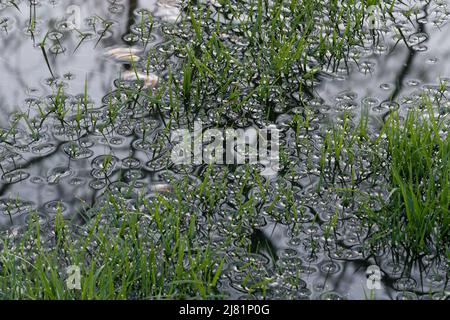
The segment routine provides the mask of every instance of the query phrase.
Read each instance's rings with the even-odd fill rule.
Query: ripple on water
[[[393,288],[398,291],[411,291],[415,289],[417,285],[417,281],[412,278],[406,277],[402,277],[404,278],[397,279],[393,284]]]
[[[53,153],[57,148],[55,144],[51,143],[43,143],[45,144],[40,144],[32,147],[31,149],[32,153],[42,156],[44,156]]]
[[[45,203],[43,207],[45,211],[46,212],[50,214],[55,214],[60,212],[62,213],[66,211],[67,209],[67,205],[63,202],[59,200],[55,200]]]
[[[338,263],[331,261],[325,261],[320,264],[320,269],[323,273],[328,274],[334,274],[338,273],[341,269],[340,265]]]
[[[320,300],[346,300],[346,298],[342,295],[336,292],[332,291],[330,291],[322,293],[319,297]]]
[[[5,216],[15,216],[20,215],[24,213],[33,211],[35,208],[35,202],[23,200],[19,198],[2,198],[4,199],[0,199],[0,213],[4,215]]]
[[[90,187],[95,190],[100,190],[106,187],[106,182],[104,180],[94,179],[96,180],[92,180],[89,184]]]
[[[25,223],[34,226],[37,221],[40,225],[48,224],[49,218],[45,213],[34,213],[34,212],[26,215],[25,219]]]
[[[14,170],[14,171],[6,173],[2,176],[2,180],[6,182],[7,183],[11,183],[11,184],[15,183],[28,179],[28,178],[30,175],[29,173],[23,170]]]
[[[281,83],[279,88],[270,88],[265,105],[253,96],[240,108],[217,108],[230,102],[221,97],[213,97],[199,116],[209,126],[226,126],[245,127],[253,125],[263,128],[275,122],[286,150],[286,156],[277,171],[279,175],[276,179],[257,179],[254,173],[269,169],[268,162],[255,166],[248,177],[245,166],[228,169],[214,167],[208,175],[211,181],[225,181],[226,188],[219,184],[207,188],[208,192],[216,195],[218,204],[205,203],[203,195],[194,192],[206,174],[203,168],[189,165],[174,165],[170,160],[171,147],[158,132],[173,111],[167,97],[161,97],[161,106],[149,98],[139,99],[134,107],[128,106],[134,97],[130,91],[142,89],[158,93],[158,85],[167,78],[167,66],[173,66],[173,76],[178,82],[184,74],[175,70],[180,64],[176,57],[185,57],[183,45],[191,40],[188,21],[179,20],[182,10],[177,0],[158,0],[156,5],[133,10],[135,21],[124,34],[116,35],[114,29],[117,24],[93,15],[83,20],[82,34],[70,35],[71,23],[58,20],[47,35],[49,41],[46,47],[52,59],[64,58],[73,47],[67,41],[97,41],[108,46],[104,51],[100,64],[111,63],[121,69],[112,91],[102,97],[103,106],[95,110],[98,97],[85,97],[84,93],[73,96],[68,94],[65,103],[71,117],[67,125],[52,124],[46,136],[30,144],[27,134],[19,131],[20,145],[10,157],[2,147],[1,164],[5,171],[1,181],[11,184],[28,180],[30,173],[40,175],[40,166],[21,169],[22,156],[45,156],[55,152],[68,162],[48,171],[47,177],[32,176],[30,182],[43,185],[34,188],[46,190],[65,186],[47,186],[66,181],[73,190],[89,182],[89,193],[94,194],[111,183],[110,190],[127,198],[127,209],[135,211],[139,204],[135,196],[143,188],[153,206],[157,194],[175,206],[190,203],[181,210],[184,222],[194,215],[198,218],[199,237],[192,242],[201,247],[207,243],[205,211],[213,209],[212,237],[218,241],[211,244],[222,251],[229,236],[245,238],[232,241],[224,255],[231,257],[225,273],[239,292],[252,292],[252,297],[306,299],[313,297],[328,300],[346,298],[322,278],[331,275],[338,275],[349,260],[362,259],[359,242],[369,232],[350,219],[352,212],[343,208],[339,197],[320,198],[315,195],[307,197],[305,201],[297,201],[297,197],[304,199],[305,190],[316,183],[320,174],[315,166],[320,160],[320,142],[324,135],[324,124],[331,118],[342,128],[344,119],[337,113],[350,111],[352,127],[356,122],[360,107],[368,108],[377,119],[399,108],[398,102],[386,100],[397,84],[387,82],[364,91],[357,86],[326,99],[301,97],[298,92],[284,95],[283,90],[299,86],[302,73],[299,66],[294,66],[286,74],[286,83]],[[364,40],[364,47],[350,48],[349,66],[338,66],[336,73],[320,67],[320,80],[333,90],[346,87],[347,71],[366,81],[379,65],[383,68],[384,56],[393,46],[394,31],[379,30],[385,37],[375,44],[369,32]],[[65,75],[46,78],[42,86],[28,90],[24,104],[34,115],[53,103],[59,88],[68,91],[83,81],[75,67],[72,73],[56,68]],[[246,12],[232,14],[232,35],[223,29],[218,36],[238,58],[248,57],[249,41],[242,36],[243,27],[240,22],[248,21],[254,13],[244,4]],[[418,299],[413,291],[417,285],[412,278],[403,277],[403,265],[383,265],[383,272],[394,279],[395,299]],[[275,227],[268,240],[274,244],[274,255],[250,254],[242,248],[252,249],[254,230],[279,226],[281,221],[282,236]],[[434,94],[438,88],[435,84],[422,86],[419,80],[409,79],[399,96],[403,98],[402,107],[418,105],[421,89]],[[398,11],[400,17],[397,26],[403,31],[412,50],[421,51],[427,50],[429,34],[417,33]],[[5,222],[8,215],[19,216],[35,208],[36,204],[19,199],[0,199],[0,214]],[[69,202],[45,199],[36,218],[44,223],[58,211],[69,212]],[[86,103],[93,110],[88,113],[98,122],[93,128],[88,115],[82,115],[81,124],[87,128],[80,133],[76,129],[75,107]],[[325,230],[337,209],[343,210],[343,219],[333,229],[339,239],[326,239]],[[126,9],[122,1],[110,0],[105,7],[109,16],[119,20]],[[180,109],[179,121],[171,121],[169,129],[187,128],[192,120],[189,114]],[[118,106],[118,126],[109,126],[102,132],[98,128],[108,125],[107,106]],[[181,184],[190,173],[198,179],[187,181],[186,191],[178,198],[173,196],[176,184]],[[14,30],[15,18],[0,19],[0,33]],[[445,271],[426,278],[430,285],[443,286]],[[86,170],[74,171],[84,163],[75,161],[90,158],[92,178]],[[292,120],[297,117],[306,122],[299,132],[293,132]],[[48,30],[44,21],[37,21],[34,36]],[[442,24],[445,19],[420,18],[418,23],[432,22]],[[220,4],[216,1],[201,1],[209,4],[214,16]],[[389,261],[384,249],[374,254],[383,261]],[[268,283],[264,293],[254,287],[260,282]],[[250,198],[257,209],[241,208]],[[147,41],[157,54],[153,55],[143,48]],[[201,94],[212,94],[212,88],[205,84]],[[332,252],[327,254],[320,250],[325,241]],[[443,62],[433,57],[425,61],[430,65]],[[274,115],[269,121],[266,104],[270,104]],[[250,93],[251,88],[237,84],[237,89]],[[371,247],[364,253],[364,257],[375,257]],[[307,67],[312,70],[318,62],[312,58]],[[289,16],[288,6],[283,6],[281,15]],[[249,71],[242,76],[258,81]],[[178,39],[161,43],[161,33],[167,39]],[[201,14],[200,10],[192,8],[193,15]],[[163,112],[155,117],[156,106]],[[26,214],[25,220],[30,223],[32,215]],[[245,212],[244,218],[238,216],[238,212]],[[93,139],[78,138],[96,135]],[[287,197],[288,189],[294,197]],[[435,293],[432,298],[443,298]],[[0,9],[6,4],[0,0]],[[108,199],[98,199],[99,204]],[[219,279],[221,285],[228,281]],[[215,58],[218,52],[210,52]],[[99,155],[105,152],[115,155]],[[334,87],[332,81],[340,82]],[[120,168],[120,174],[113,175]]]
[[[59,167],[52,168],[49,172],[47,176],[47,182],[50,184],[57,184],[61,181],[60,180],[68,177],[74,174],[73,170],[66,166],[57,166]]]
[[[75,142],[69,142],[65,144],[64,143],[63,150],[70,159],[77,160],[86,159],[91,157],[95,154],[94,153],[93,151],[87,148],[81,146],[79,143]]]

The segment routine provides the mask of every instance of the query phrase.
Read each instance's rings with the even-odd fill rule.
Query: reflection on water
[[[188,125],[189,119],[180,117],[177,124],[172,124],[169,111],[162,106],[159,113],[149,112],[151,101],[125,94],[127,88],[137,87],[151,92],[167,76],[169,67],[176,70],[179,58],[175,41],[169,41],[171,34],[185,35],[174,27],[183,15],[181,3],[175,0],[81,1],[38,1],[30,8],[24,0],[20,5],[22,13],[0,1],[0,104],[3,115],[0,126],[6,128],[18,117],[11,112],[20,110],[30,116],[39,115],[46,104],[63,104],[69,113],[70,124],[54,119],[41,125],[39,139],[31,139],[20,125],[11,140],[0,145],[0,162],[2,173],[0,185],[0,226],[5,228],[26,223],[30,211],[38,210],[43,220],[52,219],[59,210],[68,218],[78,214],[81,208],[93,205],[107,187],[119,189],[134,181],[150,193],[158,192],[170,194],[172,189],[167,176],[188,177],[193,185],[205,174],[198,168],[168,165],[170,147],[164,127],[176,129],[176,125]],[[245,171],[240,167],[229,172],[222,167],[215,167],[213,174],[227,178],[227,191],[218,192],[225,200],[216,211],[218,240],[227,232],[234,232],[232,222],[225,214],[232,213],[238,201],[251,195],[261,208],[248,231],[250,253],[237,245],[230,250],[222,287],[231,297],[238,298],[246,291],[240,284],[249,261],[260,268],[254,271],[254,279],[273,279],[273,286],[268,289],[268,297],[312,298],[333,299],[366,297],[366,269],[373,264],[381,265],[385,277],[385,290],[376,293],[377,298],[399,298],[399,291],[407,291],[411,294],[427,292],[428,288],[411,277],[396,273],[400,266],[383,251],[379,256],[365,252],[362,245],[368,229],[351,216],[352,212],[335,227],[340,239],[330,244],[333,252],[325,252],[313,245],[326,243],[324,223],[330,221],[336,209],[347,210],[333,192],[325,192],[320,199],[314,191],[319,181],[317,163],[308,164],[309,157],[316,163],[320,155],[317,146],[327,125],[345,111],[358,116],[363,108],[369,108],[374,125],[371,129],[376,131],[380,119],[392,109],[408,110],[420,90],[432,90],[440,78],[450,77],[449,48],[446,44],[448,14],[444,5],[430,5],[420,1],[421,7],[416,24],[410,25],[399,11],[394,12],[386,28],[367,35],[362,47],[351,48],[352,63],[335,71],[321,70],[314,94],[308,103],[312,111],[308,132],[301,132],[304,141],[311,140],[312,150],[299,155],[297,151],[300,145],[289,125],[295,114],[301,113],[299,97],[292,93],[296,105],[289,109],[278,99],[271,119],[281,130],[293,168],[286,175],[268,182],[269,195],[278,200],[276,206],[269,205],[254,184],[243,195],[240,184]],[[212,108],[200,116],[212,126],[231,121],[237,126],[246,127],[253,123],[262,127],[268,121],[257,105],[246,106],[254,119],[247,119],[231,109],[219,111]],[[77,108],[80,104],[88,107],[98,126],[92,128],[86,119],[79,119]],[[80,25],[74,30],[66,21],[73,17],[67,6],[80,8]],[[108,105],[121,102],[133,105],[134,109],[125,107],[112,116]],[[228,39],[241,53],[247,45],[237,37]],[[284,213],[299,210],[302,214],[294,221]],[[286,190],[292,190],[293,205],[286,201]],[[108,122],[111,116],[117,117],[118,128]],[[31,28],[28,12],[38,18]],[[434,288],[441,289],[447,285],[440,279]],[[300,221],[298,231],[288,227]],[[376,191],[385,196],[387,191],[380,187]],[[293,278],[296,282],[296,287],[288,287]],[[211,8],[218,5],[215,1],[208,1]],[[446,272],[439,269],[436,274],[441,277]],[[46,54],[40,49],[43,42]],[[412,277],[418,277],[414,268]]]

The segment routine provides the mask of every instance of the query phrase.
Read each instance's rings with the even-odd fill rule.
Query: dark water
[[[155,18],[153,30],[144,47],[141,42],[134,43],[133,59],[142,75],[146,55],[151,51],[156,52],[151,68],[152,77],[142,76],[148,86],[159,78],[167,78],[168,66],[177,71],[178,62],[169,33],[178,33],[179,15],[183,13],[177,1],[42,1],[30,7],[26,0],[19,4],[21,12],[0,0],[0,105],[2,112],[0,126],[6,129],[14,119],[14,112],[21,111],[33,116],[38,114],[39,106],[43,105],[63,87],[68,106],[75,105],[84,95],[86,81],[89,88],[89,103],[102,121],[108,101],[118,85],[133,85],[134,72],[130,71],[129,41],[139,37],[139,25],[136,21],[144,8]],[[280,175],[269,178],[270,195],[281,197],[274,211],[269,212],[264,202],[256,209],[259,220],[244,231],[253,253],[236,244],[227,251],[227,267],[221,281],[223,290],[233,298],[247,297],[241,284],[244,265],[251,260],[256,267],[253,273],[255,279],[269,279],[268,298],[363,299],[369,296],[366,271],[372,265],[378,265],[383,272],[382,290],[375,290],[375,298],[440,298],[450,290],[444,279],[448,273],[448,265],[430,265],[426,274],[420,274],[417,265],[405,274],[402,264],[393,261],[387,249],[376,254],[368,253],[363,243],[368,231],[331,190],[324,190],[320,199],[315,192],[319,180],[318,165],[321,150],[313,147],[307,155],[311,163],[292,152],[295,179]],[[86,206],[92,206],[108,185],[119,180],[126,182],[136,181],[149,190],[168,181],[164,178],[172,174],[187,175],[194,183],[204,176],[198,167],[186,168],[188,173],[155,159],[153,146],[160,144],[163,150],[170,151],[171,146],[160,136],[167,113],[157,116],[144,114],[145,124],[137,120],[142,118],[142,110],[134,114],[120,114],[122,125],[112,133],[85,134],[79,143],[75,143],[77,133],[68,131],[55,120],[44,123],[39,141],[32,141],[20,125],[14,140],[0,144],[0,162],[3,174],[0,184],[0,226],[6,230],[25,224],[30,212],[37,209],[44,220],[51,220],[60,208],[66,218],[74,218]],[[334,71],[323,67],[313,88],[314,96],[309,102],[313,111],[312,128],[304,137],[314,147],[321,143],[321,132],[345,111],[350,111],[356,122],[363,108],[369,110],[371,131],[376,132],[390,107],[405,111],[416,102],[419,92],[435,90],[440,80],[450,76],[450,65],[447,61],[450,48],[447,44],[449,15],[446,1],[418,2],[408,3],[394,11],[395,20],[387,17],[386,26],[368,34],[363,47],[352,48],[350,55],[355,61]],[[232,210],[239,191],[240,169],[215,166],[212,174],[227,175],[229,189],[216,213],[218,242],[233,227],[225,216]],[[299,228],[292,228],[292,222],[283,218],[284,205],[282,196],[288,189],[293,191],[295,202],[306,212]],[[325,226],[337,210],[342,211],[345,217],[336,227],[340,238],[330,245],[331,250],[323,250]],[[78,46],[81,37],[76,31],[67,29],[66,21],[72,14],[66,10],[71,4],[80,7],[81,29],[88,37]],[[296,111],[281,107],[272,121],[280,127],[292,120]],[[401,9],[415,4],[420,9],[412,25],[400,13]],[[283,141],[289,150],[296,148],[292,129],[286,129]],[[38,45],[46,35],[50,71]],[[99,171],[107,154],[112,156],[106,179]],[[384,197],[389,196],[380,177],[379,185],[371,188]],[[32,39],[29,30],[29,16],[36,14],[37,19]],[[394,25],[401,28],[409,46],[398,40]],[[250,188],[248,194],[257,194],[256,188]],[[215,118],[222,119],[226,115],[218,114]],[[398,104],[385,102],[394,99]],[[318,214],[318,221],[311,218]]]

